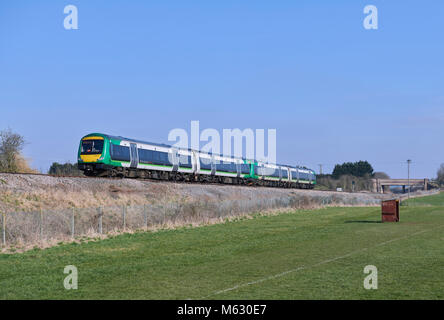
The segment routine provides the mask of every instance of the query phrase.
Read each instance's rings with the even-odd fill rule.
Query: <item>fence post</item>
[[[144,223],[146,230],[148,226],[147,212],[145,203],[143,207],[144,217]]]
[[[122,210],[122,214],[123,226],[123,230],[125,230],[126,226],[126,205],[123,205]]]
[[[74,238],[75,230],[75,209],[73,206],[72,210],[71,225],[71,232],[72,238]]]
[[[43,213],[41,208],[39,212],[40,226],[40,238],[42,241],[43,237]]]
[[[6,246],[6,214],[4,213],[2,213],[2,240],[3,246]]]
[[[102,221],[103,211],[102,207],[100,207],[98,208],[99,214],[99,233],[102,234],[103,232],[102,225]]]

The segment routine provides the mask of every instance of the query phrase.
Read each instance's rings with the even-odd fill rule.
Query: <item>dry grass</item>
[[[40,173],[36,170],[31,168],[32,167],[28,164],[32,161],[31,160],[30,158],[26,158],[22,155],[18,155],[16,158],[16,161],[17,171],[21,173]]]
[[[257,199],[211,201],[206,200],[195,202],[189,202],[185,197],[180,201],[155,204],[138,205],[75,209],[47,210],[27,212],[15,212],[6,215],[6,235],[7,247],[4,248],[3,252],[21,252],[35,247],[46,248],[62,242],[74,241],[78,242],[96,240],[119,234],[143,231],[155,231],[161,229],[173,229],[181,227],[195,227],[220,223],[240,219],[246,219],[261,215],[276,215],[283,212],[294,211],[300,209],[317,209],[329,206],[357,206],[353,203],[344,204],[340,197],[311,197],[304,195],[298,196]],[[74,238],[71,234],[74,220]],[[100,234],[100,224],[102,229],[102,234]],[[375,202],[367,205],[376,205]]]
[[[100,238],[99,225],[101,215],[103,234],[111,235],[140,230],[152,230],[190,226],[197,226],[218,223],[231,219],[244,218],[257,213],[269,214],[298,209],[315,209],[334,206],[370,206],[379,205],[384,195],[355,194],[271,188],[260,188],[190,184],[160,183],[128,179],[117,180],[105,179],[93,179],[0,174],[0,213],[7,213],[6,236],[8,250],[24,250],[37,246],[44,248],[65,241],[72,241],[72,218],[74,209],[74,233],[76,241]],[[127,208],[123,225],[123,207]]]
[[[342,203],[352,201],[356,204],[367,203],[382,195],[351,194],[321,193],[317,191],[308,191],[271,188],[254,188],[234,186],[196,185],[168,183],[155,183],[148,181],[139,181],[127,179],[120,180],[100,179],[70,178],[41,176],[14,175],[0,174],[0,211],[29,211],[45,209],[87,208],[101,206],[120,205],[137,205],[173,202],[219,201],[231,199],[236,200],[273,197],[290,197],[294,195],[298,197],[330,197],[326,201],[336,201],[336,197],[343,198]]]

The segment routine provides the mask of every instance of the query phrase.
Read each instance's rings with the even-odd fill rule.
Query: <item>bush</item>
[[[54,162],[51,166],[48,172],[48,174],[52,175],[61,176],[83,176],[83,171],[79,170],[77,164],[73,164],[69,163],[61,164]]]
[[[437,177],[437,181],[440,186],[443,186],[444,184],[444,162],[442,165],[441,163],[439,170],[438,168]]]
[[[325,190],[335,190],[338,188],[342,188],[343,191],[349,192],[356,191],[354,192],[363,191],[372,191],[372,185],[371,176],[367,175],[363,177],[358,177],[350,175],[343,175],[336,179],[331,175],[318,175],[317,178],[317,188]]]
[[[31,169],[29,165],[27,160],[21,154],[21,150],[23,149],[25,142],[24,138],[20,134],[14,133],[10,129],[6,130],[0,131],[0,172],[15,173],[32,173],[37,171]]]
[[[390,176],[384,172],[376,172],[373,174],[373,178],[378,179],[390,179]]]

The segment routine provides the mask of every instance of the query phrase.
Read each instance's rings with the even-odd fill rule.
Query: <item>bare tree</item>
[[[7,172],[18,172],[18,165],[17,163],[20,153],[24,146],[25,142],[23,136],[13,132],[10,129],[6,130],[0,131],[0,171]]]
[[[440,185],[444,185],[444,162],[442,165],[441,163],[439,170],[438,168],[437,177],[437,181]]]

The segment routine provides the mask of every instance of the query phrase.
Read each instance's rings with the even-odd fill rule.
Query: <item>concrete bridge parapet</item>
[[[389,190],[390,186],[402,186],[403,188],[403,192],[405,192],[406,188],[409,184],[410,182],[410,186],[416,186],[420,185],[423,186],[423,190],[427,190],[428,189],[428,185],[429,179],[423,179],[372,179],[373,189],[372,191],[376,193],[387,193],[391,192]]]

